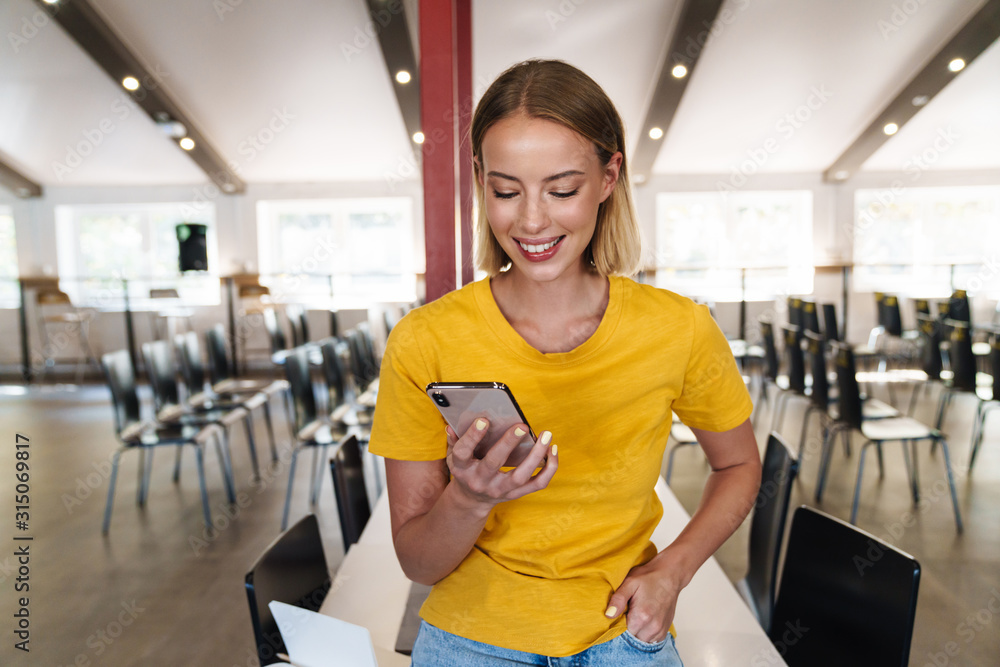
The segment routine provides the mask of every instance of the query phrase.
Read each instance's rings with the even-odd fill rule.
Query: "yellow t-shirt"
[[[679,295],[619,277],[611,277],[608,308],[593,336],[567,353],[542,354],[523,340],[504,318],[492,296],[489,280],[478,281],[411,312],[393,328],[383,360],[370,448],[377,455],[404,460],[438,460],[446,457],[445,422],[424,390],[429,382],[503,382],[510,387],[535,434],[548,429],[559,448],[559,468],[547,488],[495,507],[472,551],[453,572],[435,585],[420,614],[426,621],[446,631],[492,645],[551,656],[571,655],[625,632],[625,615],[613,621],[603,616],[610,597],[632,567],[649,561],[657,552],[649,538],[663,513],[654,491],[674,411],[688,426],[713,431],[731,430],[750,417],[751,402],[728,345],[707,309]]]

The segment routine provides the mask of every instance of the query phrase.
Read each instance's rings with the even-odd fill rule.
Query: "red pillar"
[[[471,199],[464,194],[471,186],[470,166],[462,167],[467,174],[464,179],[460,178],[459,157],[459,129],[463,115],[459,106],[462,92],[466,92],[471,104],[471,11],[468,0],[421,0],[420,4],[420,40],[421,124],[425,139],[422,146],[426,274],[426,301],[431,301],[456,288],[461,259],[458,250],[471,242],[464,220],[471,224]],[[459,86],[460,72],[464,74],[466,84]],[[467,206],[469,214],[463,214]]]
[[[458,55],[457,72],[459,150],[458,151],[459,179],[459,199],[461,239],[461,252],[460,259],[462,284],[473,282],[472,233],[473,187],[472,152],[470,131],[473,108],[472,71],[472,23],[471,0],[456,0],[456,50]]]

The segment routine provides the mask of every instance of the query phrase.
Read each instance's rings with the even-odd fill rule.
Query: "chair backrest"
[[[996,401],[1000,400],[1000,334],[992,334],[990,338],[990,366],[992,377],[992,399]]]
[[[330,464],[337,504],[345,553],[351,545],[357,542],[371,515],[359,445],[356,436],[351,435],[339,446],[330,460]]]
[[[860,430],[862,422],[862,402],[856,375],[856,365],[851,345],[840,342],[832,343],[834,355],[839,396],[839,414],[840,420],[847,423],[854,428]]]
[[[215,384],[231,378],[233,374],[226,341],[224,325],[219,324],[205,332],[206,345],[208,353],[209,364],[208,369],[211,382]]]
[[[961,321],[971,325],[971,311],[968,296],[966,290],[955,290],[948,301],[948,317],[951,319]]]
[[[886,317],[885,308],[885,294],[881,292],[874,292],[874,296],[876,304],[876,320],[877,326],[885,328]]]
[[[170,343],[166,341],[153,341],[142,344],[142,349],[150,384],[153,390],[155,403],[157,412],[169,406],[180,404],[180,393],[177,379],[178,369]]]
[[[350,366],[356,387],[362,389],[378,376],[379,370],[375,357],[373,343],[367,330],[368,329],[360,326],[348,332],[346,339],[349,348]]]
[[[750,525],[749,548],[749,564],[746,581],[762,627],[767,632],[770,626],[775,598],[779,560],[793,480],[797,473],[798,463],[782,438],[772,431],[768,439],[763,459],[761,484]]]
[[[322,371],[329,395],[328,407],[331,411],[345,400],[347,387],[346,380],[346,372],[338,350],[339,341],[335,338],[323,339],[320,345],[320,349],[322,357]]]
[[[807,330],[804,334],[804,350],[806,361],[812,378],[811,393],[810,398],[813,405],[825,412],[829,403],[829,383],[827,377],[825,350],[825,339],[819,334]]]
[[[102,355],[102,365],[109,388],[112,394],[116,433],[120,433],[131,424],[141,421],[141,405],[138,395],[134,370],[128,350],[120,350]]]
[[[836,313],[836,308],[835,304],[829,303],[822,304],[823,324],[824,339],[828,342],[840,340],[839,329]]]
[[[785,352],[788,363],[788,373],[789,389],[797,393],[804,394],[806,386],[805,381],[805,366],[801,343],[802,337],[800,328],[792,325],[783,325]]]
[[[205,367],[201,354],[201,349],[196,332],[191,331],[181,334],[177,334],[174,339],[174,344],[182,376],[189,393],[193,394],[203,391],[205,383]]]
[[[765,357],[765,371],[767,378],[773,381],[777,378],[779,370],[779,364],[772,323],[763,317],[758,320],[760,328],[762,342],[764,347]]]
[[[287,652],[276,623],[268,606],[271,601],[279,601],[317,612],[331,587],[331,580],[322,544],[318,523],[315,515],[310,514],[284,532],[267,547],[245,576],[245,584],[256,646],[261,666],[274,663],[278,652]]]
[[[884,323],[883,325],[887,334],[893,336],[902,336],[902,328],[900,308],[898,298],[894,295],[885,295],[882,302]]]
[[[819,321],[819,315],[815,301],[812,301],[803,299],[801,302],[802,306],[801,325],[802,332],[811,331],[817,333],[823,333]]]
[[[292,333],[293,347],[297,347],[305,344],[309,342],[309,333],[306,310],[301,305],[289,305],[285,307],[285,314],[289,322],[290,328]]]
[[[945,322],[951,328],[950,339],[949,358],[953,375],[953,388],[962,391],[974,392],[976,388],[976,363],[972,349],[972,340],[969,323],[956,320],[949,320]]]
[[[801,507],[795,511],[789,536],[780,585],[769,635],[790,667],[815,667],[851,665],[869,665],[907,667],[919,589],[920,566],[912,557],[858,528],[811,508]]]
[[[802,323],[802,299],[799,297],[787,297],[788,316],[788,325],[797,326],[801,327]]]
[[[917,313],[918,330],[920,338],[918,343],[922,369],[929,379],[939,379],[942,368],[942,359],[940,347],[941,335],[941,328],[939,320],[931,315]]]
[[[914,310],[917,315],[921,314],[929,316],[931,313],[930,308],[930,304],[929,300],[925,299],[914,299]]]
[[[285,358],[285,370],[295,408],[296,431],[317,419],[318,415],[316,400],[312,383],[308,356],[308,351],[304,346],[290,350]]]
[[[280,326],[278,320],[277,315],[273,308],[265,308],[262,314],[265,326],[270,341],[272,354],[288,349],[285,335]]]

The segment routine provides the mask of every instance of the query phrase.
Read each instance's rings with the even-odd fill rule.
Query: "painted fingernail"
[[[486,420],[481,418],[476,420],[476,427],[478,431],[482,431],[487,428],[488,424]]]
[[[516,436],[520,437],[524,435],[525,435],[526,431],[525,431],[519,427],[517,427],[514,432]]]
[[[611,618],[615,616],[618,612],[617,606],[610,605],[605,612],[605,617]]]
[[[541,434],[540,440],[543,445],[548,445],[552,438],[552,432],[546,431]]]
[[[558,446],[553,444],[551,450],[551,454],[553,457],[557,456],[558,452]]]

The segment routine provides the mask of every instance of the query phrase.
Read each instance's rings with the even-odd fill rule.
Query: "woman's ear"
[[[604,175],[601,202],[605,201],[613,191],[618,181],[623,160],[623,156],[620,151],[613,154],[607,163],[604,167]]]

